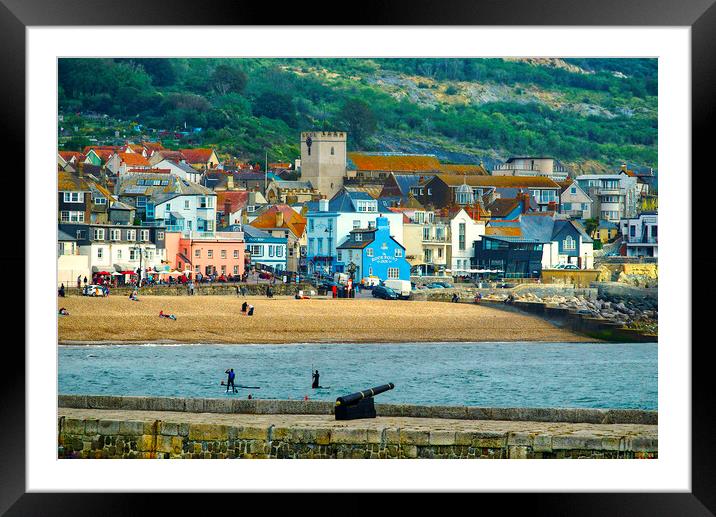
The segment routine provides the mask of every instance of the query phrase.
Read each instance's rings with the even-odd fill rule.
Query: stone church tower
[[[346,152],[347,132],[301,132],[301,180],[311,182],[312,186],[318,190],[330,200],[343,186],[343,180],[346,173]]]

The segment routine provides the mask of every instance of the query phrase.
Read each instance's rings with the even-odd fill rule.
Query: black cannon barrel
[[[361,391],[337,398],[336,401],[336,406],[345,405],[354,405],[363,399],[372,397],[379,394],[390,390],[394,388],[394,383],[389,383],[384,385],[383,385]]]

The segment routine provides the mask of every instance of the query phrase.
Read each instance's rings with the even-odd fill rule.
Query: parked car
[[[435,283],[440,285],[445,288],[454,288],[454,285],[448,282],[442,281],[438,281],[440,282],[435,282]]]
[[[377,298],[388,299],[398,299],[398,294],[394,290],[388,287],[384,286],[375,286],[372,291],[372,296]]]
[[[91,284],[84,287],[82,292],[83,296],[90,296],[99,297],[104,296],[104,290],[103,286]]]
[[[425,287],[429,289],[436,289],[434,288],[443,289],[444,287],[444,286],[440,284],[436,283],[429,283],[431,284],[427,284]]]

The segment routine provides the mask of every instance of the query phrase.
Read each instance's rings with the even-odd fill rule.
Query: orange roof
[[[158,142],[142,142],[143,147],[149,150],[150,151],[157,151],[165,149],[164,148],[160,141],[156,141]]]
[[[273,228],[285,228],[290,230],[296,237],[300,238],[303,234],[307,223],[307,219],[287,205],[283,204],[279,204],[271,206],[260,215],[252,221],[251,226],[264,229]],[[276,214],[279,212],[283,214],[283,223],[280,227],[276,225]]]
[[[521,229],[519,226],[510,227],[512,226],[490,226],[488,225],[485,230],[485,235],[506,236],[522,236]]]
[[[200,148],[196,149],[180,149],[180,152],[185,156],[188,163],[205,163],[209,161],[213,152],[213,149],[207,148]]]
[[[456,175],[440,174],[435,177],[440,179],[448,185],[453,186],[459,186],[464,182],[471,186],[493,186],[499,188],[559,188],[559,185],[550,178],[542,176],[488,176],[466,175]]]
[[[441,164],[440,167],[441,172],[452,174],[465,174],[488,175],[487,171],[482,165],[478,164]]]
[[[405,172],[432,172],[440,170],[440,163],[436,156],[428,155],[395,154],[377,153],[350,152],[348,156],[356,166],[356,170],[365,171],[382,171]]]
[[[154,173],[164,174],[168,174],[172,171],[170,169],[154,168],[147,169],[145,168],[129,168],[128,171],[129,172]]]
[[[122,162],[129,166],[149,167],[150,165],[146,158],[140,154],[134,153],[120,153],[119,157]]]
[[[83,150],[82,154],[88,154],[90,150],[94,150],[97,155],[101,151],[117,152],[121,150],[121,146],[86,146]]]

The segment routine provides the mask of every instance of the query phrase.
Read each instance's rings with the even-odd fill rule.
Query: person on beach
[[[248,307],[248,303],[245,301],[244,301],[241,307],[241,312],[245,314],[247,311]]]
[[[65,297],[65,290],[64,283],[62,283],[60,288],[58,292],[59,296],[61,297]]]
[[[227,393],[231,387],[233,392],[237,391],[235,387],[235,373],[232,367],[231,369],[227,369],[225,372],[228,376],[226,385],[227,389]]]
[[[69,311],[65,308],[63,307],[59,309],[58,314],[60,315],[67,316],[70,314]]]
[[[249,305],[248,312],[247,311],[247,316],[253,316],[254,312],[254,307],[253,305]]]
[[[163,313],[163,310],[160,310],[159,316],[162,318],[165,318],[175,320],[177,319],[175,315],[171,314],[167,314]]]
[[[247,294],[247,288],[245,286],[241,286],[241,296],[245,298]]]
[[[77,286],[78,290],[81,289],[81,275],[77,277]]]
[[[138,294],[136,289],[132,291],[129,297],[130,300],[133,301],[139,301],[138,298]]]
[[[313,381],[312,382],[312,388],[318,388],[320,387],[319,378],[320,377],[319,374],[318,370],[315,370],[312,376]]]

